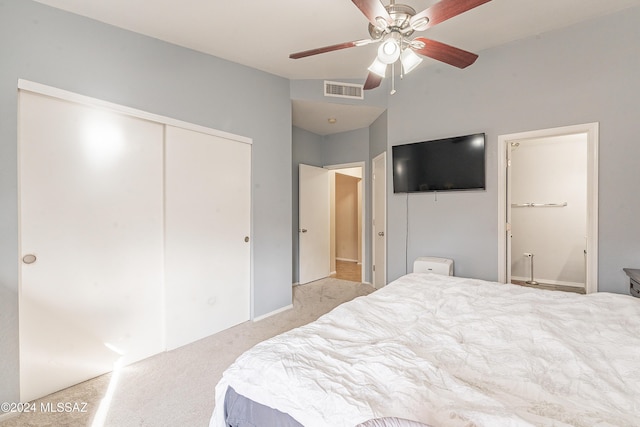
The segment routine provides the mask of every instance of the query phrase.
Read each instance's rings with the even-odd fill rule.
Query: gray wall
[[[369,159],[371,161],[376,157],[387,150],[387,136],[388,132],[387,125],[387,111],[384,111],[369,127],[370,132]]]
[[[369,128],[365,128],[357,130],[324,136],[323,162],[327,165],[332,165],[356,162],[368,162],[369,148]]]
[[[289,81],[285,79],[129,32],[26,0],[0,0],[0,324],[0,401],[18,401],[18,302],[17,153],[17,80],[21,78],[162,115],[253,138],[253,161],[252,165],[254,314],[259,317],[291,303],[291,141],[291,114]]]
[[[497,137],[502,134],[593,122],[600,122],[599,184],[599,290],[628,294],[628,282],[622,267],[640,267],[640,200],[638,196],[640,147],[638,120],[640,92],[640,56],[637,51],[640,44],[640,8],[636,7],[617,14],[481,52],[477,62],[465,70],[439,65],[419,69],[397,83],[397,93],[389,98],[388,117],[389,147],[397,144],[479,132],[487,133],[487,191],[438,194],[437,199],[432,194],[394,195],[390,187],[388,205],[388,266],[389,280],[402,276],[417,256],[441,256],[454,258],[456,274],[494,280],[498,278],[497,252]]]

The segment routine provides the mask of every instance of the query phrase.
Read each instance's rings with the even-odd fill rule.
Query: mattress
[[[421,273],[404,276],[372,294],[341,305],[316,321],[258,344],[238,358],[226,371],[215,389],[217,405],[210,421],[211,426],[225,426],[224,398],[229,386],[250,400],[288,415],[304,426],[352,426],[372,420],[394,418],[441,426],[636,426],[640,413],[640,337],[636,329],[640,314],[640,301],[629,296],[606,293],[584,295],[535,289],[478,280]]]

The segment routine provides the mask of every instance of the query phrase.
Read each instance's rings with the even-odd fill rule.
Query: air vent
[[[357,84],[342,83],[338,82],[326,81],[324,83],[324,96],[335,97],[347,98],[356,99],[363,99],[363,85]]]

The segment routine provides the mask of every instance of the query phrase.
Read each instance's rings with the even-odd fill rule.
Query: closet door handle
[[[302,233],[305,233],[309,230],[305,229],[300,229],[299,231]]]
[[[22,260],[24,264],[32,264],[36,262],[37,258],[35,255],[31,254],[28,254],[23,256]]]
[[[380,231],[382,232],[378,232],[378,236],[384,237],[382,236],[384,236],[384,232]]]

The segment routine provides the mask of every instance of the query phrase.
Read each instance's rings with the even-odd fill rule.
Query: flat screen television
[[[479,133],[470,135],[392,146],[393,180],[394,193],[431,192],[436,192],[466,190],[480,190],[485,189],[485,133]]]

